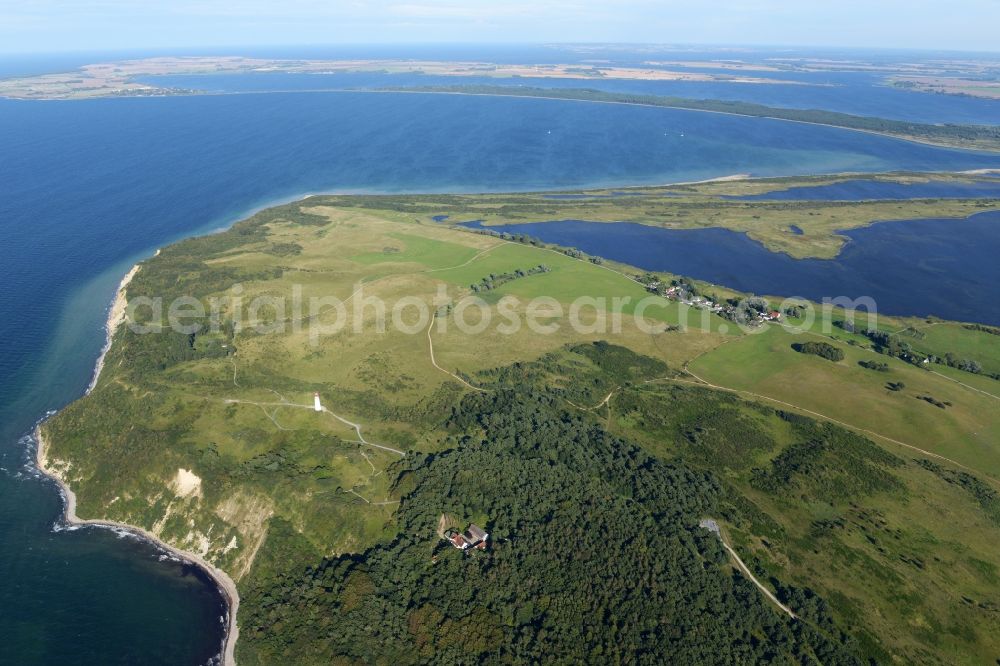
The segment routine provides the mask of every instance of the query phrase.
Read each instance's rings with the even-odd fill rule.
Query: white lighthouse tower
[[[322,412],[323,408],[321,402],[319,393],[315,391],[314,396],[314,410],[317,412]]]

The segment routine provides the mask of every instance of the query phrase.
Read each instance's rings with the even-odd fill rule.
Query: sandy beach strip
[[[239,633],[237,619],[239,596],[235,583],[229,575],[197,554],[171,546],[152,533],[139,527],[115,521],[99,519],[80,519],[76,513],[76,496],[67,483],[53,470],[48,467],[47,444],[42,430],[43,424],[38,424],[33,435],[37,443],[36,464],[38,470],[54,480],[59,486],[64,498],[64,521],[69,525],[87,525],[127,531],[185,562],[200,567],[211,577],[226,598],[228,608],[226,620],[227,624],[222,655],[222,665],[235,666],[235,646]],[[103,368],[106,355],[110,348],[115,334],[125,320],[127,305],[127,287],[142,265],[136,263],[121,280],[114,300],[109,310],[106,326],[106,340],[96,364],[92,381],[86,391],[87,395],[95,388]]]
[[[127,298],[126,294],[128,285],[142,266],[137,263],[125,274],[120,283],[114,299],[109,309],[107,320],[105,325],[106,339],[96,363],[92,379],[84,394],[89,394],[96,386],[104,366],[106,356],[111,347],[114,336],[121,324],[126,320]]]

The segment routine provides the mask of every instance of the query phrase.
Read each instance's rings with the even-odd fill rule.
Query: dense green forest
[[[283,548],[273,532],[265,560],[246,587],[242,620],[243,663],[274,663],[293,656],[315,663],[400,663],[539,662],[557,656],[561,662],[684,663],[860,663],[855,642],[838,629],[820,603],[806,621],[792,620],[775,609],[748,581],[731,569],[716,535],[697,526],[700,518],[716,513],[723,492],[715,476],[682,464],[662,462],[582,416],[570,414],[558,397],[527,382],[507,384],[493,393],[468,395],[449,417],[450,449],[438,454],[411,455],[395,469],[402,503],[396,517],[396,537],[360,554],[311,561],[296,551],[294,533],[286,528]],[[441,515],[485,525],[492,536],[487,551],[459,552],[437,535]],[[624,357],[623,349],[607,346],[602,357]],[[502,382],[522,373],[503,373]]]
[[[905,527],[898,512],[949,485],[960,492],[991,522],[996,522],[997,493],[979,478],[923,459],[906,460],[839,426],[744,401],[732,395],[671,381],[684,375],[655,360],[606,342],[574,345],[539,359],[479,373],[473,379],[491,392],[466,396],[447,419],[448,445],[436,454],[412,454],[391,469],[401,504],[387,539],[361,553],[323,558],[286,524],[273,530],[244,593],[242,656],[244,663],[267,663],[303,654],[314,662],[435,663],[441,661],[534,662],[555,654],[572,663],[596,659],[640,663],[887,663],[901,655],[928,662],[947,645],[978,640],[964,617],[986,622],[993,601],[968,599],[960,605],[938,596],[938,575],[950,578],[957,569],[938,570],[933,563],[954,560],[949,547]],[[790,621],[730,566],[717,538],[697,523],[713,515],[729,525],[752,569],[799,617]],[[489,550],[462,553],[439,537],[442,517],[459,528],[475,521],[492,534]],[[804,577],[836,591],[830,599],[788,578],[772,559],[833,564],[841,576],[831,579],[817,571]],[[883,607],[924,617],[938,630],[886,637],[873,621]],[[926,602],[907,595],[911,610],[900,609],[903,576],[921,575]],[[592,403],[611,389],[616,395],[608,414],[570,406]],[[992,573],[982,568],[980,585],[992,585]]]
[[[838,362],[844,359],[845,355],[842,349],[825,342],[808,341],[803,343],[795,343],[791,346],[800,353],[816,355],[831,361]]]
[[[1000,150],[1000,127],[987,125],[932,124],[857,115],[818,109],[798,109],[775,107],[741,101],[702,99],[601,91],[592,89],[568,89],[489,85],[441,85],[400,88],[400,90],[447,93],[533,97],[653,106],[706,111],[756,117],[763,117],[833,126],[856,130],[886,134],[928,142],[996,150]]]

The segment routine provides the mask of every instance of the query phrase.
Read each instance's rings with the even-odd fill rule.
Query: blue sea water
[[[747,72],[748,76],[781,79],[783,83],[740,83],[709,81],[666,81],[556,78],[544,79],[442,76],[425,74],[340,73],[334,74],[308,74],[269,72],[246,74],[168,75],[145,77],[140,80],[155,85],[220,93],[235,93],[379,88],[405,86],[446,86],[479,84],[492,86],[594,89],[611,92],[750,102],[770,106],[800,109],[823,109],[851,114],[929,123],[996,124],[1000,119],[1000,100],[929,94],[885,86],[879,76],[863,73],[821,73]]]
[[[1000,157],[940,149],[834,129],[691,112],[540,100],[353,93],[280,94],[50,102],[0,101],[0,341],[0,610],[0,662],[27,664],[202,664],[216,651],[221,634],[219,593],[195,569],[165,560],[150,546],[101,530],[53,531],[62,504],[53,484],[30,473],[24,436],[40,416],[77,398],[86,385],[103,340],[104,311],[119,279],[131,263],[174,239],[226,225],[256,207],[317,191],[491,191],[655,184],[743,173],[770,175],[899,169],[960,169],[1000,167]]]

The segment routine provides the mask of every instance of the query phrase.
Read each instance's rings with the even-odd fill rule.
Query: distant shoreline
[[[973,146],[904,134],[806,119],[782,117],[778,115],[761,115],[728,110],[692,107],[672,104],[656,104],[639,101],[627,101],[608,99],[590,99],[579,97],[558,96],[559,89],[538,89],[545,91],[553,91],[552,95],[538,94],[519,94],[515,92],[492,91],[486,92],[422,89],[418,87],[401,88],[343,90],[331,90],[326,92],[397,93],[447,95],[479,97],[520,98],[605,104],[717,114],[727,116],[787,122],[818,127],[823,127],[855,132],[939,148],[989,155],[994,155],[1000,151],[1000,147]],[[782,109],[776,107],[772,111],[778,112]],[[247,94],[241,92],[224,94]]]
[[[509,86],[510,91],[473,91],[433,89],[435,87],[401,86],[377,88],[354,88],[334,87],[251,90],[225,90],[157,88],[131,94],[104,94],[91,97],[15,97],[0,93],[0,99],[28,102],[35,101],[78,101],[88,99],[116,99],[182,97],[217,97],[251,95],[286,94],[415,94],[532,99],[652,108],[794,123],[808,126],[838,129],[942,149],[961,151],[993,157],[1000,152],[1000,140],[991,138],[984,144],[945,137],[922,136],[918,133],[911,134],[906,132],[859,127],[816,119],[784,117],[782,111],[797,111],[801,113],[813,113],[815,109],[786,109],[747,103],[769,109],[768,113],[753,113],[686,105],[679,103],[671,104],[564,96],[557,93],[572,89],[549,88],[537,88],[552,94],[519,94],[517,86]],[[905,121],[890,118],[857,116],[836,112],[842,115],[864,120],[874,120],[905,124]],[[913,128],[921,127],[936,131],[948,124],[921,123],[908,123]],[[726,100],[713,99],[676,98],[692,102],[725,102]],[[955,125],[981,131],[987,125]],[[454,89],[471,84],[456,84]],[[585,92],[604,92],[584,89]]]

